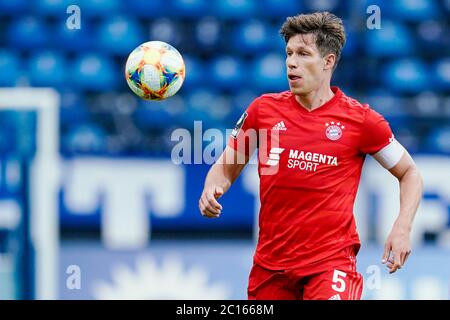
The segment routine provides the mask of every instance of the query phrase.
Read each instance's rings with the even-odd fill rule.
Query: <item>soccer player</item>
[[[360,299],[362,291],[362,277],[356,270],[356,256],[361,246],[354,220],[353,209],[363,163],[369,153],[400,182],[400,212],[386,241],[382,261],[392,273],[403,267],[411,251],[410,234],[414,217],[422,195],[422,179],[414,162],[407,151],[394,137],[386,120],[369,106],[345,95],[339,88],[330,86],[331,76],[337,65],[346,38],[342,20],[326,11],[287,18],[280,31],[286,42],[286,67],[290,91],[262,95],[253,101],[239,120],[229,139],[227,147],[208,173],[198,206],[203,216],[213,218],[221,216],[222,207],[217,200],[229,189],[258,145],[258,170],[260,178],[260,191],[259,236],[248,286],[248,299]],[[251,131],[255,132],[257,142],[252,141]]]

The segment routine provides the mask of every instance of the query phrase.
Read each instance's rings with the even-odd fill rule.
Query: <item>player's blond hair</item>
[[[287,44],[290,38],[298,34],[313,34],[315,37],[315,43],[321,55],[324,56],[331,53],[335,54],[336,58],[335,64],[333,70],[335,69],[340,58],[342,49],[345,45],[346,39],[345,31],[342,20],[334,14],[327,12],[317,12],[309,14],[301,14],[287,18],[280,30],[280,33]]]

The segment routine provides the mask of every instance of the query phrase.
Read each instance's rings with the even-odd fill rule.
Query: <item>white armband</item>
[[[379,162],[383,167],[389,170],[395,166],[400,160],[403,155],[405,148],[394,138],[389,144],[373,155],[373,158]]]

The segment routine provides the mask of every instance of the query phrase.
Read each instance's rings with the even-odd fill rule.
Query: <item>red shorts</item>
[[[269,270],[255,263],[252,268],[249,278],[248,295],[248,300],[358,300],[361,298],[363,283],[363,278],[356,270],[356,262],[355,251],[353,247],[348,247],[338,255],[307,267],[286,269],[287,270]]]

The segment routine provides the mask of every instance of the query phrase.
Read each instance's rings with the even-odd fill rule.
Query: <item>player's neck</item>
[[[331,89],[330,85],[326,85],[328,86],[324,86],[305,95],[296,95],[295,98],[301,105],[309,111],[312,111],[320,107],[333,98],[334,93]]]

